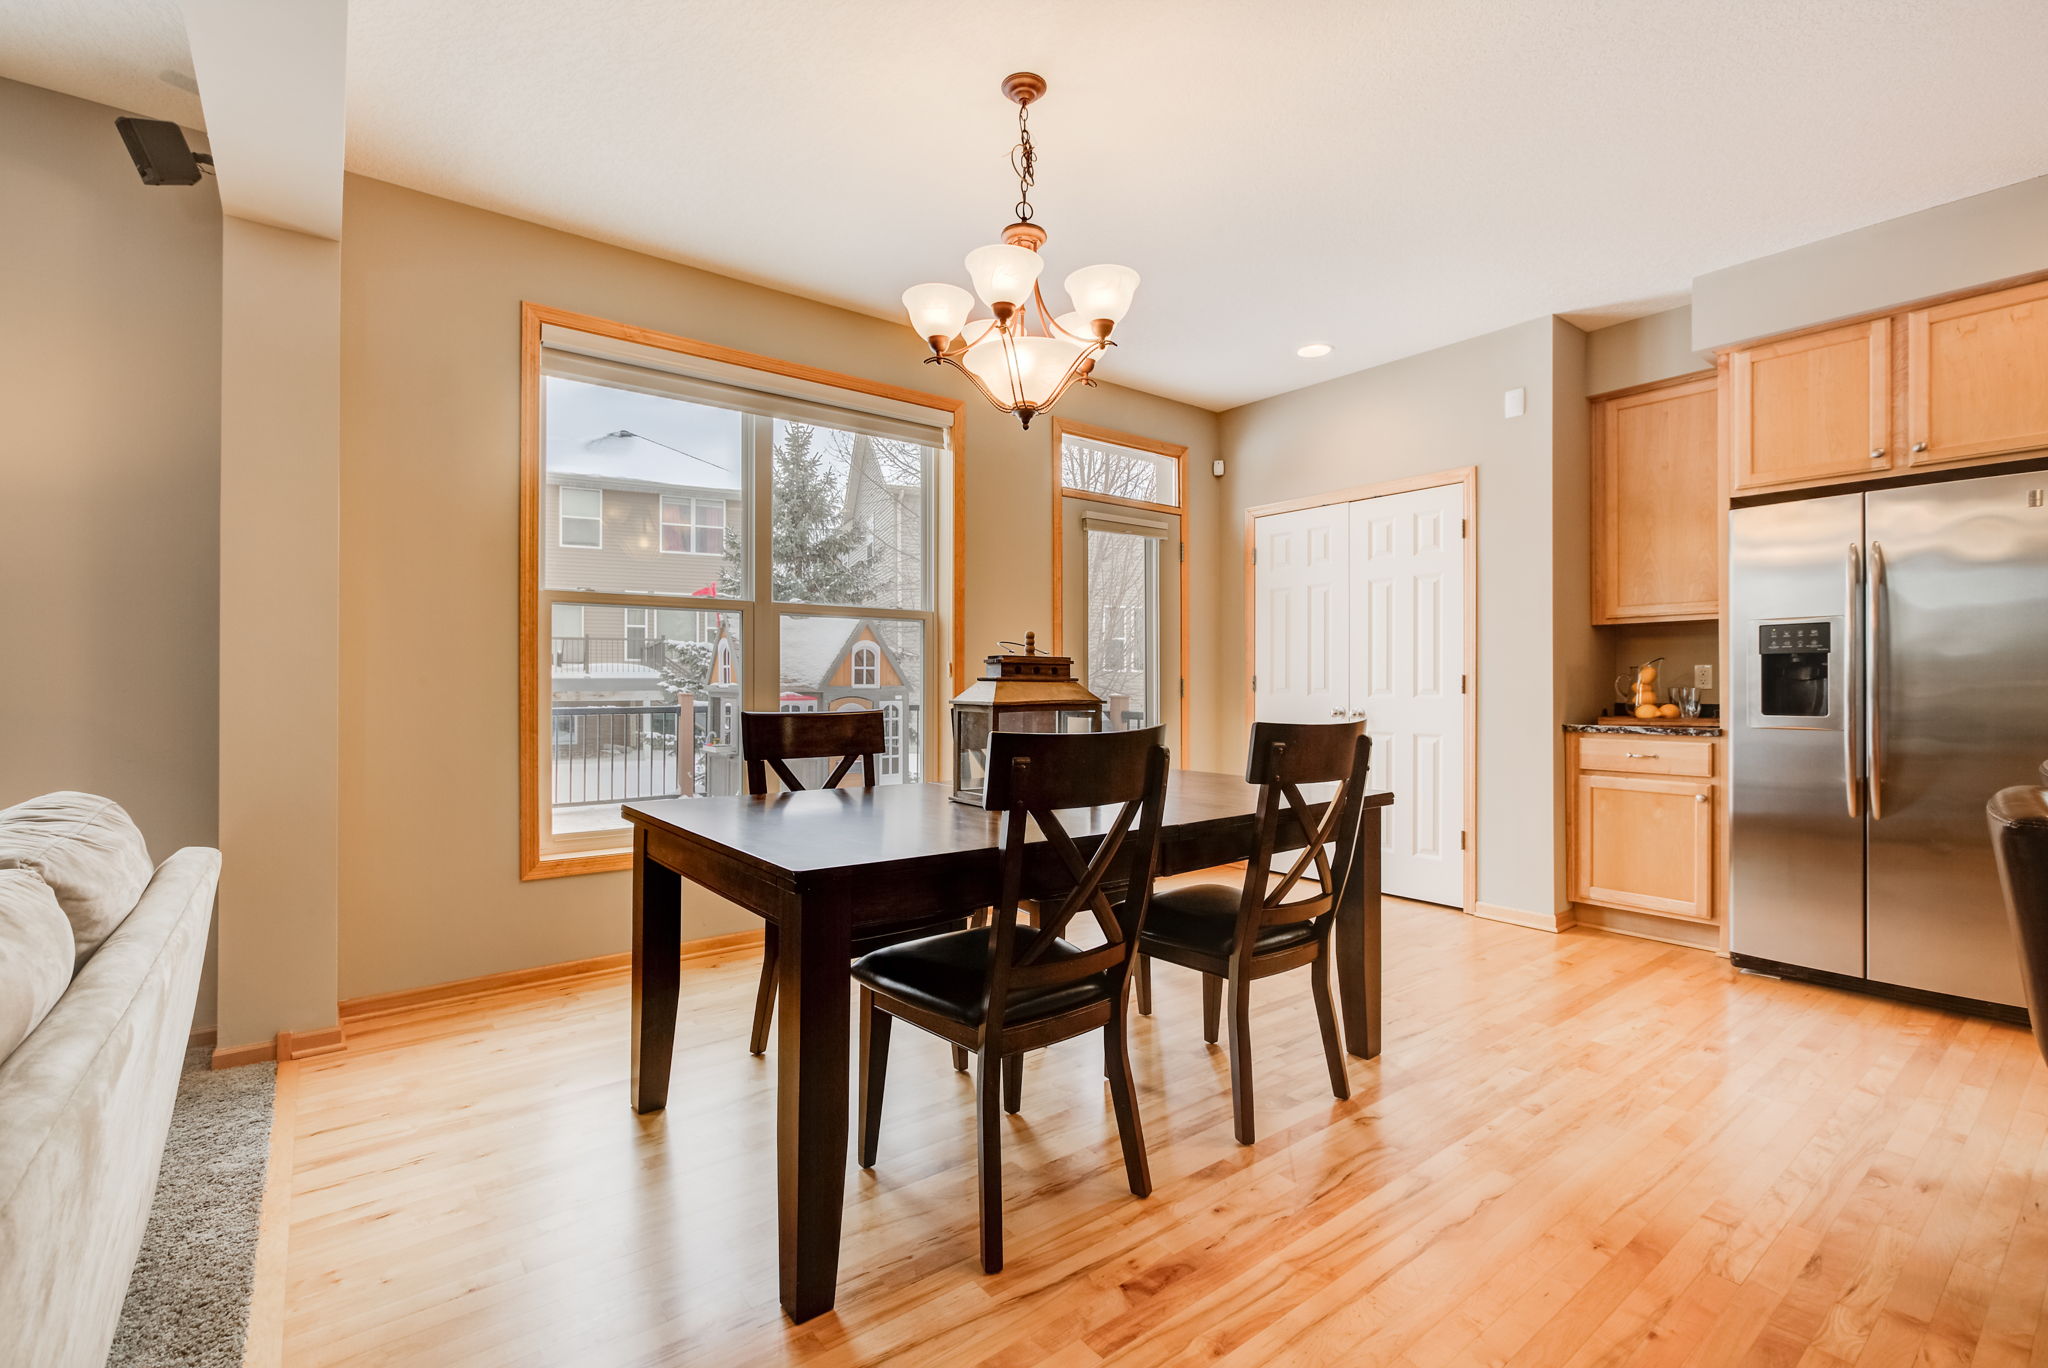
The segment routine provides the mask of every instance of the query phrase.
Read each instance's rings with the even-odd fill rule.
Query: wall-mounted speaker
[[[200,181],[202,165],[212,165],[212,157],[191,151],[182,129],[176,123],[123,116],[115,121],[124,143],[144,183],[150,185],[191,185]]]

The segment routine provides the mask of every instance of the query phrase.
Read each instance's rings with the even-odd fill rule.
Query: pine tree
[[[834,463],[814,449],[814,428],[792,422],[785,426],[772,454],[773,486],[772,526],[774,542],[773,597],[780,602],[856,605],[869,602],[876,590],[877,568],[867,533],[844,516],[845,487]],[[743,561],[739,536],[728,530],[725,562],[721,571],[719,593],[740,597]]]

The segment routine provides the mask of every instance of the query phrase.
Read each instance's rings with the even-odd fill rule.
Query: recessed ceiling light
[[[1326,343],[1312,343],[1297,348],[1297,356],[1304,358],[1319,358],[1330,354],[1333,349],[1331,345]]]

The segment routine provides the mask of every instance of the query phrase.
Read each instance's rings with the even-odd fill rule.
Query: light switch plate
[[[1694,674],[1693,683],[1696,688],[1709,689],[1713,688],[1713,666],[1709,664],[1697,664],[1694,668]]]

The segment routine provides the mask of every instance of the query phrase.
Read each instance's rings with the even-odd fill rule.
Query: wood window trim
[[[518,572],[519,878],[528,881],[631,869],[630,848],[542,857],[541,848],[541,797],[547,789],[547,754],[540,742],[542,633],[540,580],[544,471],[541,401],[542,327],[551,325],[863,394],[948,412],[954,417],[948,432],[950,508],[944,510],[951,523],[948,603],[939,607],[939,585],[934,585],[934,616],[951,642],[943,696],[950,696],[965,678],[966,458],[965,401],[523,300],[520,307],[520,407]],[[942,743],[937,750],[941,766],[950,762],[949,748]],[[713,605],[699,599],[687,606],[700,609]]]
[[[1476,639],[1478,570],[1478,469],[1474,465],[1247,507],[1244,514],[1243,566],[1245,718],[1247,734],[1256,717],[1256,695],[1249,685],[1256,666],[1254,567],[1257,519],[1267,516],[1450,485],[1463,486],[1464,540],[1463,646],[1467,678],[1462,712],[1465,733],[1463,815],[1465,835],[1463,854],[1463,910],[1471,914],[1476,907],[1479,840],[1477,813],[1478,702],[1480,673]]]
[[[1180,527],[1179,570],[1179,694],[1178,767],[1187,768],[1191,733],[1190,721],[1194,696],[1191,677],[1189,562],[1184,550],[1188,531],[1186,523],[1186,446],[1110,429],[1056,418],[1052,427],[1051,458],[1051,533],[1052,555],[1051,644],[1055,654],[1062,651],[1064,626],[1064,499],[1071,497],[1107,505],[1129,507],[1175,515]],[[1176,502],[1171,504],[1134,500],[1064,486],[1063,444],[1068,436],[1167,457],[1174,462]]]

